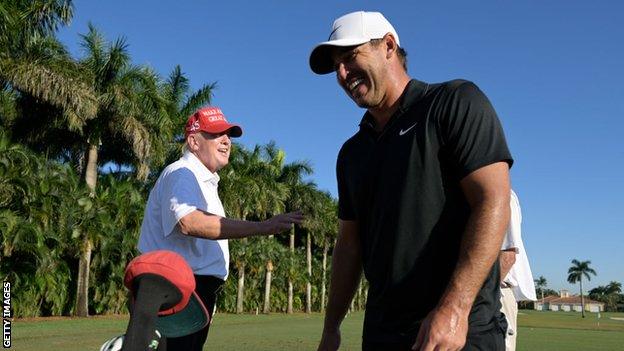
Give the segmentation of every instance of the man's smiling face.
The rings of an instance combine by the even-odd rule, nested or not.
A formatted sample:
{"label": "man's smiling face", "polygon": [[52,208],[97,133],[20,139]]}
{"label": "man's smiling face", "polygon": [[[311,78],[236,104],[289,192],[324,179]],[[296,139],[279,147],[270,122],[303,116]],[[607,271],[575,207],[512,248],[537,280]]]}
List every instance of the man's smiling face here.
{"label": "man's smiling face", "polygon": [[366,108],[373,108],[380,105],[383,101],[385,96],[384,79],[387,71],[385,46],[383,42],[368,42],[358,46],[343,48],[335,48],[332,54],[338,84],[344,89],[347,94],[359,107]]}

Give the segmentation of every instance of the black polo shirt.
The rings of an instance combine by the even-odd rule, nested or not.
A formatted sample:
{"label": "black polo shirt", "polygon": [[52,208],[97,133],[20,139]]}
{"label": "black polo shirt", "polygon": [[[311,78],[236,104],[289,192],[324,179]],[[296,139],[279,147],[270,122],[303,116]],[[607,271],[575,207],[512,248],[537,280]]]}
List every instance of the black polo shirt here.
{"label": "black polo shirt", "polygon": [[[370,284],[364,327],[364,339],[371,341],[392,341],[413,339],[416,335],[421,321],[436,305],[447,285],[458,260],[461,239],[470,213],[470,208],[459,184],[462,178],[481,167],[500,161],[513,162],[498,117],[486,96],[471,82],[459,80],[438,84],[429,84],[412,79],[404,91],[399,108],[380,133],[375,132],[373,117],[366,112],[361,122],[360,130],[343,145],[338,155],[337,168],[340,220],[358,220],[364,272]],[[492,327],[495,319],[499,317],[498,264],[495,264],[477,297],[469,318],[470,332],[481,331]]]}

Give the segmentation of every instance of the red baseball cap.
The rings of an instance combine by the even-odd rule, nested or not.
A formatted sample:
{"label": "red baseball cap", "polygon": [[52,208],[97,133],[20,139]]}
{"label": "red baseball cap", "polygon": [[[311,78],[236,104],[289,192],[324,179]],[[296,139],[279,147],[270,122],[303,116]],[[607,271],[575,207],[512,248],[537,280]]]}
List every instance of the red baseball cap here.
{"label": "red baseball cap", "polygon": [[193,133],[200,131],[216,134],[224,132],[229,130],[229,135],[232,137],[240,137],[242,134],[242,130],[240,126],[228,123],[220,108],[216,107],[212,107],[201,108],[188,118],[185,128],[185,137]]}
{"label": "red baseball cap", "polygon": [[144,274],[153,274],[161,276],[178,288],[182,296],[181,300],[172,308],[158,312],[158,317],[155,328],[167,337],[177,337],[187,335],[200,330],[209,323],[209,313],[195,292],[195,279],[192,270],[183,257],[173,251],[163,250],[158,250],[143,254],[133,259],[125,269],[124,285],[133,292],[133,280]]}

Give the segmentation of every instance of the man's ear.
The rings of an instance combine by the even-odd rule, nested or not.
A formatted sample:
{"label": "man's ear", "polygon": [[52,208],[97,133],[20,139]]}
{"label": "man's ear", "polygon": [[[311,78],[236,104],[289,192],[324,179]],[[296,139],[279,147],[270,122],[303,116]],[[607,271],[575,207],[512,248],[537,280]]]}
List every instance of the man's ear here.
{"label": "man's ear", "polygon": [[394,37],[392,33],[387,33],[383,38],[385,46],[386,46],[386,58],[391,58],[393,54],[395,54],[398,48],[398,46]]}
{"label": "man's ear", "polygon": [[192,133],[187,136],[186,139],[187,146],[190,151],[197,151],[198,147],[197,137],[197,133]]}

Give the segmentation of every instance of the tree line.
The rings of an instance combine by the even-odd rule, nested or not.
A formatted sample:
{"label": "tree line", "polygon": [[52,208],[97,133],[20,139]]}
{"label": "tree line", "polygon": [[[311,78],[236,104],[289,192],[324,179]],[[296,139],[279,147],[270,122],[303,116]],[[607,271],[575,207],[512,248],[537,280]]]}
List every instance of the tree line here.
{"label": "tree line", "polygon": [[[612,281],[605,286],[599,286],[590,290],[589,297],[594,300],[605,303],[605,310],[615,312],[624,310],[624,294],[622,294],[622,285],[620,282]],[[583,276],[587,281],[591,281],[591,275],[597,275],[596,271],[590,266],[591,261],[580,261],[574,258],[568,270],[568,274],[567,281],[572,284],[579,283],[579,291],[581,298],[581,310],[583,318],[585,309],[584,304]],[[537,294],[539,299],[543,301],[545,296],[559,296],[558,292],[547,288],[547,279],[543,276],[534,280]]]}
{"label": "tree line", "polygon": [[[189,79],[177,65],[165,79],[150,68],[132,62],[125,39],[107,40],[93,25],[79,38],[83,54],[73,58],[55,36],[56,30],[71,20],[74,6],[70,0],[0,1],[0,225],[1,239],[0,276],[13,283],[14,316],[79,315],[126,312],[126,292],[122,284],[125,265],[137,254],[136,245],[148,192],[163,168],[181,155],[186,117],[200,107],[211,103],[216,83],[205,84],[195,91],[190,88]],[[249,149],[237,144],[233,148],[229,165],[221,170],[219,191],[228,217],[260,221],[276,213],[300,209],[308,216],[306,222],[285,235],[231,241],[230,277],[224,287],[217,308],[230,312],[265,312],[322,311],[326,303],[329,256],[337,233],[336,200],[307,179],[314,171],[305,160],[287,163],[284,150],[270,142]],[[363,281],[352,308],[362,308],[366,297],[366,287]],[[103,165],[114,165],[104,173]]]}

